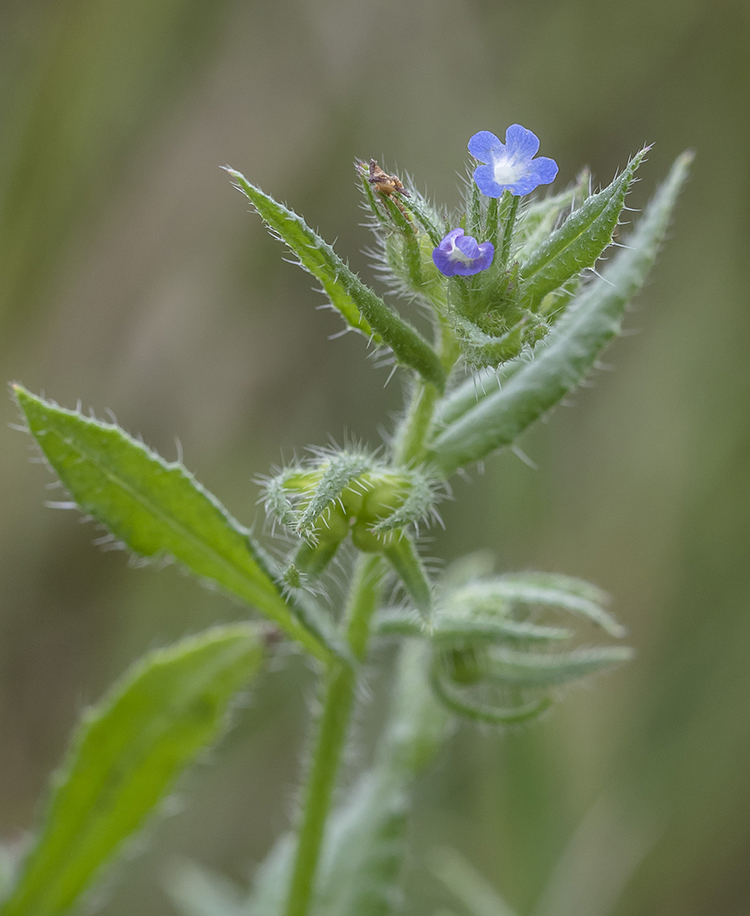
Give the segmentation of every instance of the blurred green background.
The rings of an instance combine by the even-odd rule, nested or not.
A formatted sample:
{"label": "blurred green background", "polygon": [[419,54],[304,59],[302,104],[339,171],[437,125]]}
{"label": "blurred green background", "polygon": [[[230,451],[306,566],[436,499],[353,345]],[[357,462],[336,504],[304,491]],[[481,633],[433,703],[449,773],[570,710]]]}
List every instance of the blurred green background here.
{"label": "blurred green background", "polygon": [[[740,916],[750,905],[750,803],[750,358],[750,5],[744,0],[639,0],[618,4],[580,0],[413,0],[242,2],[235,0],[6,0],[0,11],[0,372],[67,405],[113,411],[122,425],[172,459],[181,443],[187,466],[245,522],[258,515],[256,475],[308,444],[356,435],[374,442],[400,400],[400,383],[366,361],[362,338],[327,339],[341,327],[303,273],[288,265],[218,166],[228,163],[302,214],[371,280],[351,160],[374,156],[453,205],[471,133],[517,122],[534,130],[560,166],[559,187],[587,163],[603,183],[645,142],[656,143],[630,203],[642,206],[679,151],[692,146],[698,155],[666,249],[627,326],[633,330],[606,355],[612,367],[522,442],[539,471],[509,453],[488,462],[485,474],[457,486],[432,552],[449,559],[487,545],[506,569],[542,568],[586,577],[609,590],[639,652],[635,663],[568,695],[550,718],[508,735],[462,726],[418,791],[408,878],[409,912],[422,916],[451,900],[429,873],[430,849],[449,844],[464,853],[523,912],[603,916],[609,888],[616,914]],[[175,571],[133,570],[123,555],[94,549],[95,530],[72,514],[43,508],[48,472],[28,461],[28,440],[7,428],[0,441],[3,512],[0,521],[0,836],[17,839],[32,824],[48,776],[60,758],[77,715],[143,650],[242,612]],[[310,673],[295,660],[268,673],[225,742],[182,783],[175,810],[145,838],[150,852],[120,867],[103,912],[110,916],[172,913],[160,886],[176,857],[191,856],[243,881],[289,819],[312,694]],[[360,761],[366,761],[382,711],[376,697],[359,718]],[[545,909],[543,890],[563,853],[572,864],[557,870],[557,908]],[[578,888],[567,909],[561,875],[575,874]],[[4,425],[17,419],[9,399],[0,411]]]}

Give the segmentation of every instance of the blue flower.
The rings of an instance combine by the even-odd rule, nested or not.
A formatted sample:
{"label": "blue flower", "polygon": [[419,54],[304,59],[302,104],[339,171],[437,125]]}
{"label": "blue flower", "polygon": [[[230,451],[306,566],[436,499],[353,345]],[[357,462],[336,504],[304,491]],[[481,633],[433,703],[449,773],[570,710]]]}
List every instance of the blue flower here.
{"label": "blue flower", "polygon": [[533,159],[539,148],[540,142],[534,133],[515,123],[507,129],[505,145],[490,131],[481,131],[472,136],[468,144],[469,151],[477,160],[487,164],[478,166],[473,173],[474,180],[483,195],[498,199],[506,189],[516,196],[526,195],[540,185],[551,183],[557,174],[558,166],[554,160],[544,157]]}
{"label": "blue flower", "polygon": [[450,231],[433,251],[433,260],[439,271],[446,276],[469,276],[485,270],[491,265],[494,255],[494,245],[490,242],[478,243],[473,237],[465,236],[463,228],[457,228]]}

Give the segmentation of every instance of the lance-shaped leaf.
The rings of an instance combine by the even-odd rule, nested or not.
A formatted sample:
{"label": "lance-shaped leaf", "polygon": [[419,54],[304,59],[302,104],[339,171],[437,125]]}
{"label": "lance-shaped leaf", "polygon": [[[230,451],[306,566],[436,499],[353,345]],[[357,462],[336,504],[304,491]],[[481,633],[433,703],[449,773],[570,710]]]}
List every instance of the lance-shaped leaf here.
{"label": "lance-shaped leaf", "polygon": [[509,640],[526,642],[567,640],[573,635],[572,630],[514,620],[506,617],[474,614],[452,615],[441,609],[435,613],[429,624],[408,610],[399,608],[390,608],[378,614],[374,622],[374,633],[379,636],[405,636],[429,638],[434,644],[498,642]]}
{"label": "lance-shaped leaf", "polygon": [[528,260],[521,263],[520,272],[522,278],[521,299],[523,305],[534,310],[545,295],[559,287],[582,270],[593,265],[612,241],[613,233],[623,208],[626,196],[637,169],[646,155],[647,148],[635,155],[624,171],[605,189],[587,199],[579,209],[573,211],[561,227],[552,233],[544,244],[535,251]]}
{"label": "lance-shaped leaf", "polygon": [[431,445],[431,456],[435,465],[447,474],[470,462],[480,460],[495,450],[513,443],[520,434],[580,384],[608,343],[619,333],[626,305],[642,285],[655,259],[669,223],[670,216],[680,190],[687,176],[692,154],[688,152],[678,157],[666,181],[649,205],[627,244],[607,266],[602,275],[585,288],[575,299],[544,341],[535,348],[533,358],[519,367],[500,389],[477,392],[477,404],[438,432]]}
{"label": "lance-shaped leaf", "polygon": [[513,232],[513,257],[520,263],[525,263],[546,242],[565,211],[579,209],[591,193],[590,184],[591,178],[589,170],[584,168],[579,175],[575,183],[564,191],[555,195],[551,195],[539,200],[533,200],[522,209]]}
{"label": "lance-shaped leaf", "polygon": [[114,536],[139,555],[150,558],[172,558],[195,575],[218,585],[225,592],[256,608],[323,661],[331,656],[324,643],[325,619],[308,606],[291,608],[271,575],[264,556],[245,528],[177,462],[169,463],[117,427],[59,407],[31,394],[18,384],[13,389],[30,429],[46,458],[82,510],[106,525]]}
{"label": "lance-shaped leaf", "polygon": [[406,775],[381,765],[360,778],[343,808],[338,811],[332,822],[321,865],[321,880],[315,908],[316,916],[385,916],[398,908],[401,901],[398,879],[406,852],[406,832],[409,803],[406,787],[411,780]]}
{"label": "lance-shaped leaf", "polygon": [[475,371],[459,382],[438,402],[433,423],[433,433],[438,433],[474,408],[483,399],[499,390],[511,376],[524,367],[529,358],[518,357],[496,368],[489,367]]}
{"label": "lance-shaped leaf", "polygon": [[570,652],[549,654],[514,650],[508,647],[497,647],[489,657],[483,675],[506,685],[526,687],[547,687],[566,683],[632,659],[634,655],[632,648],[619,646],[598,647],[577,649]]}
{"label": "lance-shaped leaf", "polygon": [[437,354],[412,325],[398,315],[339,258],[332,248],[293,211],[282,205],[246,180],[239,172],[227,169],[239,189],[246,195],[269,228],[282,239],[296,255],[301,266],[320,281],[333,306],[339,311],[350,326],[390,348],[399,363],[415,370],[426,380],[442,390],[445,380],[445,373]]}
{"label": "lance-shaped leaf", "polygon": [[625,635],[625,630],[604,607],[609,601],[609,596],[595,586],[577,578],[556,574],[530,572],[530,573],[507,574],[471,583],[448,594],[444,600],[447,613],[462,611],[468,615],[486,612],[495,606],[501,614],[511,605],[535,605],[559,609],[590,620],[615,637],[620,638]]}
{"label": "lance-shaped leaf", "polygon": [[[476,684],[462,684],[447,674],[445,657],[436,654],[432,670],[432,685],[436,695],[446,708],[457,715],[477,721],[501,726],[522,723],[537,717],[551,705],[551,699],[536,688],[532,690],[516,686],[509,688],[505,685],[500,685],[502,697],[490,698],[475,695]],[[480,688],[487,684],[486,677],[480,684]]]}
{"label": "lance-shaped leaf", "polygon": [[139,828],[173,785],[176,778],[202,748],[214,741],[222,729],[231,697],[257,672],[262,653],[259,640],[248,624],[215,628],[163,650],[152,652],[134,666],[100,703],[85,713],[62,772],[55,778],[45,820],[25,861],[14,889],[0,908],[1,916],[57,916],[70,910],[123,845]]}

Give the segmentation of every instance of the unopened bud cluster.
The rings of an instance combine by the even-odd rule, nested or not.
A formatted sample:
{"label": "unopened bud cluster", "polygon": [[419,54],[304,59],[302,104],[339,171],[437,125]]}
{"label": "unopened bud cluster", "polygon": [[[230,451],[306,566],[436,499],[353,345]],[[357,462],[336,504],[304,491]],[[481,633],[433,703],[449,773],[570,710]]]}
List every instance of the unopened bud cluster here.
{"label": "unopened bud cluster", "polygon": [[293,562],[294,570],[315,578],[325,569],[343,542],[349,538],[356,549],[366,553],[391,552],[406,538],[404,529],[428,522],[435,518],[436,482],[421,471],[405,468],[394,468],[361,451],[342,451],[320,454],[306,465],[286,468],[264,482],[264,495],[267,511],[300,541]]}

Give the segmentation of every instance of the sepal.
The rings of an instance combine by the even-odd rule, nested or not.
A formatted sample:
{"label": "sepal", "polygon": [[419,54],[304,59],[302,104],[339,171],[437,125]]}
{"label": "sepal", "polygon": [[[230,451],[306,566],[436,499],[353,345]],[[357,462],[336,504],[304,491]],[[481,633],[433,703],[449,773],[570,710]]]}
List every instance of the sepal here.
{"label": "sepal", "polygon": [[377,239],[379,251],[374,252],[375,267],[383,276],[384,281],[403,296],[429,302],[440,311],[445,299],[443,279],[432,261],[432,251],[439,243],[443,232],[438,228],[444,222],[430,202],[413,189],[390,195],[376,191],[369,179],[369,170],[366,164],[358,160],[355,165],[365,201],[365,209],[374,216],[370,225]]}

